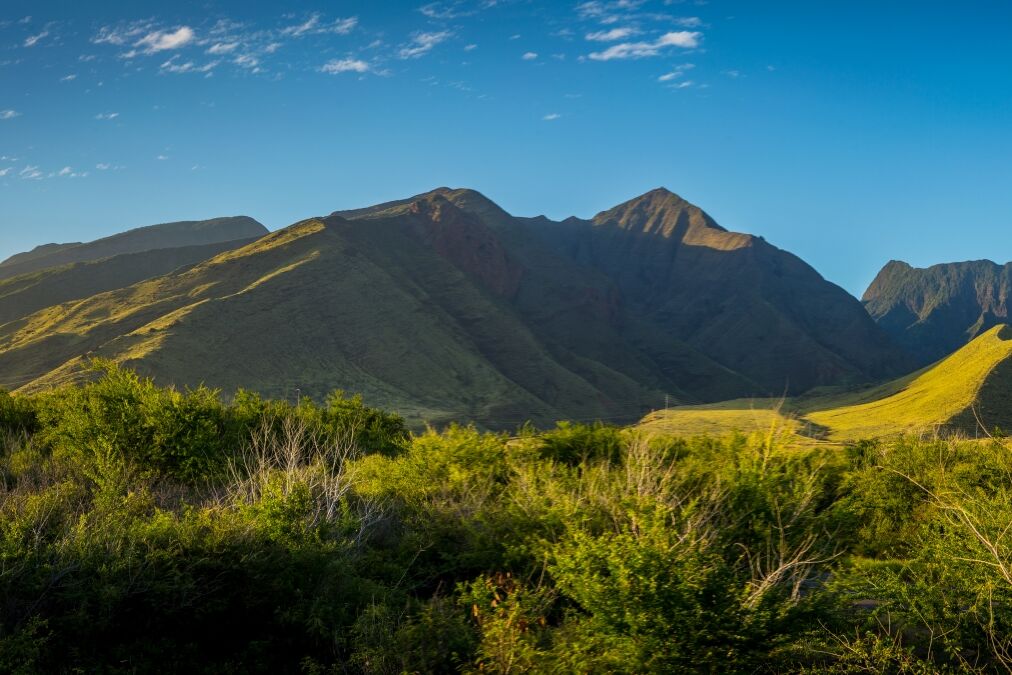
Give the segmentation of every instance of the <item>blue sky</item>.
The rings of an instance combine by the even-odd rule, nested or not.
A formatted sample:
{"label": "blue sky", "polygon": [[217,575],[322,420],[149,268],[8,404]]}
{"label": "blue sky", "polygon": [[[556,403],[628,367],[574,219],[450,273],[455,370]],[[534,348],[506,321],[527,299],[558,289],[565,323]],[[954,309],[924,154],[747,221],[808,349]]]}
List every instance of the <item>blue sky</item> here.
{"label": "blue sky", "polygon": [[0,258],[44,242],[86,240],[149,223],[243,213],[277,229],[305,217],[415,194],[440,185],[473,187],[518,215],[587,216],[662,184],[704,208],[728,229],[752,232],[804,258],[829,279],[859,295],[881,265],[893,257],[919,265],[966,259],[1012,260],[1012,6],[1007,2],[765,2],[630,0],[559,2],[498,1],[257,3],[219,0],[97,3],[6,0],[0,6]]}

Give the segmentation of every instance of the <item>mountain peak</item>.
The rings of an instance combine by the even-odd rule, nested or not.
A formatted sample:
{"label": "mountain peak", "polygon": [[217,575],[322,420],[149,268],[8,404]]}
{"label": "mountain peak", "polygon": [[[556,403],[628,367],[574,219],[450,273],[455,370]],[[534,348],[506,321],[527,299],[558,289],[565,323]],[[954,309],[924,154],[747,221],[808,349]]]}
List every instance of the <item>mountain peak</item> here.
{"label": "mountain peak", "polygon": [[349,220],[388,217],[402,214],[411,209],[412,205],[425,201],[431,202],[436,199],[443,199],[449,201],[462,210],[503,212],[495,203],[477,191],[465,188],[452,188],[443,186],[407,198],[380,203],[375,205],[356,209],[336,211],[330,215],[339,216]]}
{"label": "mountain peak", "polygon": [[[713,235],[731,235],[701,209],[666,188],[660,187],[598,214],[592,219],[595,225],[616,227],[629,231],[671,239],[689,241],[722,247],[731,244],[717,242]],[[743,243],[735,239],[734,248]]]}

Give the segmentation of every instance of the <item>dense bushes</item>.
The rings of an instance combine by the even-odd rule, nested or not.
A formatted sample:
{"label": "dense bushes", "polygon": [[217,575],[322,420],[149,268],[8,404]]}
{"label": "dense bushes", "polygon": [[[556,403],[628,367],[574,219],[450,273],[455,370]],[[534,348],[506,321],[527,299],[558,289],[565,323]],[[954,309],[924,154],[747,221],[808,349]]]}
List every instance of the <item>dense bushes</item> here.
{"label": "dense bushes", "polygon": [[987,443],[901,440],[842,449],[785,447],[747,437],[654,439],[602,425],[563,424],[543,434],[527,428],[514,437],[458,426],[409,436],[399,419],[337,394],[323,405],[277,403],[243,392],[226,404],[212,391],[172,392],[109,367],[101,381],[28,398],[0,394],[0,671],[327,672],[923,672],[1003,669],[1012,662],[1012,495],[1012,456],[1002,439]]}

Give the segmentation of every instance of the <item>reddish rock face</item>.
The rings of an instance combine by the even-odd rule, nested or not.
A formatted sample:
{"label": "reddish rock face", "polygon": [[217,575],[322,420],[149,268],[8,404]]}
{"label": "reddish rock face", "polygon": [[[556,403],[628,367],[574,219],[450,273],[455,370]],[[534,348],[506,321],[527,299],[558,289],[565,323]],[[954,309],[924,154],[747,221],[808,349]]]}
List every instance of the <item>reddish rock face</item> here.
{"label": "reddish rock face", "polygon": [[441,196],[437,195],[428,199],[414,202],[409,210],[415,217],[416,231],[439,255],[452,263],[459,269],[497,295],[510,299],[516,295],[524,272],[523,268],[511,259],[505,248],[492,230],[477,218],[459,209]]}

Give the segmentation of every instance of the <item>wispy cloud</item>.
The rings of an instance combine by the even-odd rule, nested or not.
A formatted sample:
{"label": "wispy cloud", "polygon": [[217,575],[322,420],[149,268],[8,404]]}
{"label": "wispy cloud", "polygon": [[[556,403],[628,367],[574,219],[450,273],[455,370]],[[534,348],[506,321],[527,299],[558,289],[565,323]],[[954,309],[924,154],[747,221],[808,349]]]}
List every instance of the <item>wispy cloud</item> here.
{"label": "wispy cloud", "polygon": [[313,12],[303,23],[286,27],[280,32],[284,35],[297,38],[309,34],[334,34],[345,35],[351,32],[358,24],[358,17],[340,18],[332,22],[321,22],[322,14]]}
{"label": "wispy cloud", "polygon": [[337,74],[350,72],[361,73],[369,72],[370,66],[366,61],[355,59],[336,59],[328,62],[321,67],[322,72],[330,74]]}
{"label": "wispy cloud", "polygon": [[0,169],[0,177],[4,177],[11,173],[12,169],[12,167],[7,167],[3,169]]}
{"label": "wispy cloud", "polygon": [[587,40],[592,41],[610,42],[627,38],[640,33],[637,29],[630,27],[619,27],[613,29],[589,33],[585,36]]}
{"label": "wispy cloud", "polygon": [[588,0],[577,5],[577,11],[581,19],[595,20],[605,24],[612,23],[618,19],[617,15],[636,11],[644,4],[646,0],[613,0],[609,1],[599,0]]}
{"label": "wispy cloud", "polygon": [[21,179],[30,180],[40,180],[44,178],[44,175],[38,166],[27,165],[18,174]]}
{"label": "wispy cloud", "polygon": [[681,17],[674,20],[677,25],[686,28],[697,28],[702,26],[703,24],[702,20],[698,17]]}
{"label": "wispy cloud", "polygon": [[99,163],[94,167],[98,170],[103,171],[111,169],[112,167],[110,164],[106,163]]}
{"label": "wispy cloud", "polygon": [[692,69],[696,66],[691,63],[687,63],[676,66],[673,70],[658,77],[658,82],[668,82],[684,77],[687,71]]}
{"label": "wispy cloud", "polygon": [[641,42],[621,43],[614,45],[603,51],[589,53],[589,59],[602,61],[644,58],[658,56],[663,51],[671,47],[677,47],[685,49],[691,49],[699,46],[703,34],[695,31],[676,31],[666,33],[653,42]]}
{"label": "wispy cloud", "polygon": [[115,25],[105,26],[101,27],[96,35],[92,38],[91,42],[95,44],[108,44],[116,46],[122,46],[134,41],[139,37],[149,32],[153,27],[152,21],[135,21],[133,22],[122,22]]}
{"label": "wispy cloud", "polygon": [[207,49],[207,53],[214,55],[226,54],[231,52],[238,48],[239,44],[238,42],[219,42],[214,44],[209,48]]}
{"label": "wispy cloud", "polygon": [[452,36],[452,31],[440,31],[438,32],[429,32],[415,33],[410,42],[399,50],[399,55],[401,59],[418,58],[428,53],[434,48],[448,39]]}
{"label": "wispy cloud", "polygon": [[19,112],[11,109],[4,110],[0,110],[0,120],[8,120],[12,119],[21,115]]}
{"label": "wispy cloud", "polygon": [[171,32],[165,31],[156,31],[148,33],[133,45],[148,54],[169,50],[178,49],[190,43],[194,40],[195,36],[194,30],[187,26],[183,26]]}
{"label": "wispy cloud", "polygon": [[250,70],[255,73],[260,71],[259,66],[261,61],[257,57],[251,54],[243,54],[233,58],[233,63],[243,68]]}
{"label": "wispy cloud", "polygon": [[37,34],[27,37],[24,41],[24,47],[33,47],[40,41],[50,35],[49,31],[45,30]]}
{"label": "wispy cloud", "polygon": [[520,57],[524,60],[529,61],[537,60],[539,55],[535,52],[526,52]]}
{"label": "wispy cloud", "polygon": [[161,154],[160,154],[155,157],[156,160],[161,161],[165,161],[169,159],[169,157],[165,155]]}
{"label": "wispy cloud", "polygon": [[469,10],[464,8],[461,2],[431,2],[419,8],[418,11],[428,18],[436,20],[447,20],[465,17],[474,14],[474,10]]}
{"label": "wispy cloud", "polygon": [[541,118],[545,121],[554,121],[559,119],[563,116],[558,113],[551,113],[546,115]]}
{"label": "wispy cloud", "polygon": [[178,61],[178,55],[174,55],[173,57],[161,64],[159,71],[165,73],[181,74],[190,73],[200,73],[207,74],[211,73],[220,62],[216,60],[202,65],[198,65],[191,61],[182,62]]}
{"label": "wispy cloud", "polygon": [[78,77],[77,76],[76,74],[69,74],[61,78],[60,77],[60,82],[69,82],[74,80]]}
{"label": "wispy cloud", "polygon": [[472,16],[480,12],[497,6],[500,0],[481,0],[477,2],[461,0],[440,0],[431,2],[419,7],[418,11],[428,18],[437,21],[444,21]]}
{"label": "wispy cloud", "polygon": [[120,114],[117,112],[112,112],[110,113],[101,113],[96,115],[95,118],[97,120],[112,120],[117,118]]}

